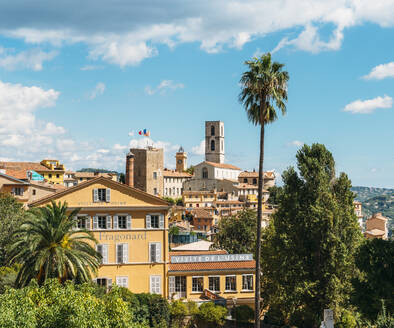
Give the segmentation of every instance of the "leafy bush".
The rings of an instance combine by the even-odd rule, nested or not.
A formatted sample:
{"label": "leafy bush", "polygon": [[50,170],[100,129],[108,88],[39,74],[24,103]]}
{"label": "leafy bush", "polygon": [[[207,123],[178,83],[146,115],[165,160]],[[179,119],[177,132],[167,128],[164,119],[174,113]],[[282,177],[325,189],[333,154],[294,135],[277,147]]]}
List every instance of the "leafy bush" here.
{"label": "leafy bush", "polygon": [[146,307],[149,313],[148,318],[149,327],[155,328],[168,327],[170,318],[170,309],[168,301],[160,295],[144,293],[140,294],[135,294],[139,302],[141,307]]}
{"label": "leafy bush", "polygon": [[242,306],[238,306],[232,309],[232,317],[238,322],[248,322],[253,319],[254,319],[254,313],[253,309],[246,305],[240,305]]}
{"label": "leafy bush", "polygon": [[178,300],[171,303],[170,308],[171,324],[171,328],[179,328],[183,327],[183,324],[187,315],[188,315],[188,309],[187,304],[179,300]]}
{"label": "leafy bush", "polygon": [[335,328],[356,328],[357,326],[357,322],[356,317],[352,312],[348,310],[344,310],[342,314],[338,323],[336,325],[335,323]]}
{"label": "leafy bush", "polygon": [[224,306],[216,305],[212,302],[202,303],[196,315],[196,322],[198,326],[202,328],[219,327],[224,325],[227,313],[227,309]]}

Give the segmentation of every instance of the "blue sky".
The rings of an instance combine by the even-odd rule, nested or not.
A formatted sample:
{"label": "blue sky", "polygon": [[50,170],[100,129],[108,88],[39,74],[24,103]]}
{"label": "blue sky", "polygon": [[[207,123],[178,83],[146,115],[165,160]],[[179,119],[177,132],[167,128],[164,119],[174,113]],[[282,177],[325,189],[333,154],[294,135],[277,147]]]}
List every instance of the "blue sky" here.
{"label": "blue sky", "polygon": [[[273,52],[273,59],[283,63],[290,75],[288,113],[267,128],[265,169],[274,169],[279,173],[295,162],[295,155],[301,144],[322,143],[333,153],[338,171],[345,171],[356,185],[394,188],[394,114],[392,106],[394,67],[394,5],[392,1],[214,1],[188,2],[174,1],[149,1],[141,2],[129,1],[103,2],[99,5],[93,1],[78,2],[72,1],[54,3],[50,1],[0,3],[0,160],[21,160],[38,161],[47,157],[60,159],[68,168],[95,167],[123,170],[125,153],[129,147],[140,147],[148,143],[165,148],[166,167],[175,167],[174,152],[182,145],[189,154],[189,164],[195,164],[203,160],[201,144],[205,120],[223,120],[225,125],[226,161],[246,169],[257,168],[258,152],[258,129],[250,124],[238,100],[240,76],[245,69],[244,61],[268,51]],[[145,128],[151,131],[150,141],[137,136],[137,132]]]}

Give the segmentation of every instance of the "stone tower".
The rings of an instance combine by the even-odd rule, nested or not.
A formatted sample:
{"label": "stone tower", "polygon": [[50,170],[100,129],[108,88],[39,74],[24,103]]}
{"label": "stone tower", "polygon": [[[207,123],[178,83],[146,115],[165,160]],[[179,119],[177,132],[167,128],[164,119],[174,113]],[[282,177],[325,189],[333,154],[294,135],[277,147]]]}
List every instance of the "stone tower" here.
{"label": "stone tower", "polygon": [[187,155],[184,150],[182,145],[176,154],[176,171],[181,173],[185,171],[187,168]]}
{"label": "stone tower", "polygon": [[134,155],[134,187],[135,187],[141,190],[157,196],[163,196],[163,180],[164,162],[163,149],[159,149],[151,147],[141,149],[137,148],[129,149]]}
{"label": "stone tower", "polygon": [[224,123],[220,121],[205,121],[205,160],[211,162],[220,163],[224,163],[224,153],[225,155],[224,146]]}

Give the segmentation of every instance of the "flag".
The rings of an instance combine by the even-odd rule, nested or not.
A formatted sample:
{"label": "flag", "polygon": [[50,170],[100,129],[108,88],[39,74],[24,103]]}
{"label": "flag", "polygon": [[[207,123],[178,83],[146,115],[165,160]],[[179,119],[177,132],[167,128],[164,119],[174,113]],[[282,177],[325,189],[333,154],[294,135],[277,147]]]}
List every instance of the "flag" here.
{"label": "flag", "polygon": [[150,131],[146,130],[148,129],[142,129],[144,130],[141,130],[138,132],[140,136],[141,135],[148,137],[150,136]]}

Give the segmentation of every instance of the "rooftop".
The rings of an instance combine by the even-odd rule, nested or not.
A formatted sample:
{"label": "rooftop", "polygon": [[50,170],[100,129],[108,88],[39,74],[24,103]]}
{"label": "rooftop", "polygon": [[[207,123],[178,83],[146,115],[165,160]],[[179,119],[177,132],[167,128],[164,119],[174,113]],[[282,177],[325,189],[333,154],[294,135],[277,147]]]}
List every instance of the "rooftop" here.
{"label": "rooftop", "polygon": [[186,172],[180,172],[173,170],[164,169],[163,173],[163,177],[174,177],[187,178],[191,178],[192,176],[192,175]]}
{"label": "rooftop", "polygon": [[240,168],[230,164],[220,163],[211,162],[207,161],[202,162],[205,163],[205,164],[220,168],[230,169],[237,170],[241,170]]}
{"label": "rooftop", "polygon": [[[199,241],[183,245],[173,248],[172,247],[172,251],[201,251],[208,251],[213,243],[208,241],[202,240],[200,241]],[[180,253],[179,253],[179,255],[185,255]]]}
{"label": "rooftop", "polygon": [[[254,171],[244,171],[240,173],[239,178],[258,178],[258,172]],[[274,179],[275,177],[275,172],[273,171],[265,171],[264,174],[264,178],[270,179]]]}

